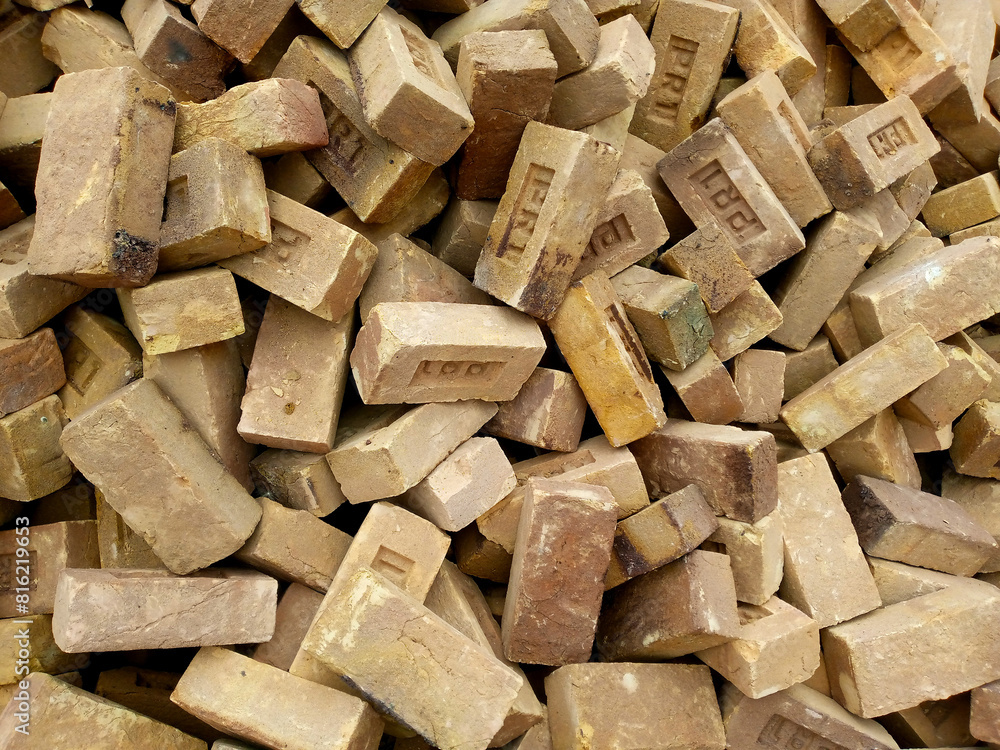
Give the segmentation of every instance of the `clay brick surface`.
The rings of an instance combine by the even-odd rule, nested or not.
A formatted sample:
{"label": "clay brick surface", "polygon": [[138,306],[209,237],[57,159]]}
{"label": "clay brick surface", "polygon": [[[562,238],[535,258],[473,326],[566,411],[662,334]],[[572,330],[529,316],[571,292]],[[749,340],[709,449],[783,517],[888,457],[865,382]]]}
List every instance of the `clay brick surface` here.
{"label": "clay brick surface", "polygon": [[761,349],[750,349],[739,354],[734,358],[733,373],[733,381],[743,405],[743,410],[737,421],[752,423],[772,423],[777,421],[784,391],[785,361],[785,353]]}
{"label": "clay brick surface", "polygon": [[859,474],[879,478],[908,487],[919,488],[921,483],[920,471],[900,421],[891,408],[882,411],[828,445],[826,451],[834,462],[842,479],[847,483]]}
{"label": "clay brick surface", "polygon": [[71,479],[73,467],[60,445],[60,436],[69,421],[57,395],[51,395],[0,419],[0,497],[20,502],[26,502],[40,498],[65,486]]}
{"label": "clay brick surface", "polygon": [[940,191],[929,198],[922,210],[924,221],[934,236],[942,237],[994,219],[1000,215],[1000,186],[995,171]]}
{"label": "clay brick surface", "polygon": [[[431,253],[468,278],[473,277],[478,259],[487,238],[490,226],[498,208],[498,201],[475,201],[453,200],[443,214],[431,247]],[[506,186],[506,172],[503,185]],[[502,196],[503,187],[499,189]]]}
{"label": "clay brick surface", "polygon": [[937,345],[948,361],[948,367],[895,404],[894,408],[898,415],[928,425],[937,429],[950,424],[957,418],[975,401],[981,397],[990,384],[992,376],[960,347],[944,344]]}
{"label": "clay brick surface", "polygon": [[140,533],[133,530],[125,523],[121,515],[108,504],[100,490],[95,490],[96,504],[97,535],[100,554],[100,567],[107,569],[117,568],[167,570]]}
{"label": "clay brick surface", "polygon": [[300,583],[292,583],[278,599],[274,631],[274,635],[268,640],[259,644],[254,650],[253,659],[286,671],[290,668],[301,643],[325,595]]}
{"label": "clay brick surface", "polygon": [[44,328],[22,339],[0,338],[0,417],[22,409],[52,394],[65,384],[66,378],[62,358],[52,329]]}
{"label": "clay brick surface", "polygon": [[385,5],[385,0],[364,0],[360,2],[345,2],[341,0],[331,3],[318,0],[307,0],[298,4],[305,16],[342,49],[349,48],[372,22]]}
{"label": "clay brick surface", "polygon": [[238,0],[195,0],[191,4],[191,12],[200,29],[221,47],[227,50],[243,63],[249,63],[260,50],[277,27],[293,3],[293,0],[269,0],[254,8],[254,15],[248,24],[235,22],[246,9]]}
{"label": "clay brick surface", "polygon": [[512,400],[500,403],[497,415],[484,426],[484,431],[496,436],[514,440],[548,450],[571,452],[576,450],[579,444],[587,408],[585,395],[572,374],[563,371],[540,367],[534,371]]}
{"label": "clay brick surface", "polygon": [[771,513],[753,524],[737,521],[723,517],[718,517],[718,527],[710,536],[704,548],[710,550],[717,547],[731,558],[737,601],[762,606],[777,592],[783,573],[783,530],[781,518],[777,513]]}
{"label": "clay brick surface", "polygon": [[[1000,487],[999,483],[988,480],[964,476],[947,468],[942,477],[941,496],[958,504],[980,526],[993,536],[995,541],[1000,535],[1000,516],[996,512],[997,492]],[[990,573],[1000,571],[1000,553],[995,552],[980,569],[980,573]]]}
{"label": "clay brick surface", "polygon": [[680,372],[672,371],[664,367],[662,371],[694,420],[699,422],[723,425],[741,419],[745,409],[745,405],[731,375],[712,349]]}
{"label": "clay brick surface", "polygon": [[250,464],[251,475],[258,488],[287,507],[308,511],[319,517],[327,516],[347,500],[333,475],[325,455],[312,453],[271,449],[260,454]]}

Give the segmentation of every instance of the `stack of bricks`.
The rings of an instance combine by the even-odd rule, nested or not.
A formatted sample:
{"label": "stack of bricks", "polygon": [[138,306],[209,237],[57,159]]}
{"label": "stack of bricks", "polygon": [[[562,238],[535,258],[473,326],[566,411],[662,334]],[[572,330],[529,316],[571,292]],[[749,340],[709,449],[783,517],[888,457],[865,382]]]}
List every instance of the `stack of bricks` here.
{"label": "stack of bricks", "polygon": [[886,750],[1000,746],[1000,4],[993,0],[164,0],[68,5],[65,0],[0,0],[0,750],[487,750]]}

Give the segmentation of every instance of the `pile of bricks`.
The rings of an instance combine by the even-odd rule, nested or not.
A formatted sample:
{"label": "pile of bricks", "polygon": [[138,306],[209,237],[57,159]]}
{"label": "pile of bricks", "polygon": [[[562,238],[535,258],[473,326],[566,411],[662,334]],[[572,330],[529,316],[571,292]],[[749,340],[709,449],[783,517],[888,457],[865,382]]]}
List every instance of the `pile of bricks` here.
{"label": "pile of bricks", "polygon": [[0,0],[0,709],[0,750],[427,750],[882,750],[1000,746],[1000,67],[995,0],[240,0],[146,0],[69,4],[62,0]]}

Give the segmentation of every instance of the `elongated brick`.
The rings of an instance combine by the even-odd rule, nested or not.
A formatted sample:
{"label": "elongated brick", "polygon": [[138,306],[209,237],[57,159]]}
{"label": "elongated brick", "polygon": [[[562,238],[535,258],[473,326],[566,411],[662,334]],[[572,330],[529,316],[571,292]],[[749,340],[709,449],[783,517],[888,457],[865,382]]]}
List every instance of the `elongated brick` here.
{"label": "elongated brick", "polygon": [[72,477],[73,467],[59,443],[62,432],[69,421],[57,395],[50,395],[0,419],[0,497],[20,502],[27,502],[40,498],[65,486]]}
{"label": "elongated brick", "polygon": [[112,68],[65,75],[57,81],[47,122],[37,182],[38,211],[28,259],[30,272],[88,286],[136,287],[146,284],[156,270],[160,220],[169,164],[167,141],[171,138],[176,105],[166,89],[148,81],[129,68]]}
{"label": "elongated brick", "polygon": [[616,506],[610,491],[603,487],[550,479],[531,478],[528,482],[515,548],[502,625],[505,656],[513,661],[540,664],[560,665],[585,661],[591,654],[615,529]]}
{"label": "elongated brick", "polygon": [[507,186],[476,267],[475,285],[515,308],[541,318],[550,318],[562,300],[593,233],[607,194],[616,176],[619,152],[585,134],[532,122],[526,126],[509,177]]}
{"label": "elongated brick", "polygon": [[938,192],[931,196],[923,208],[923,218],[928,228],[934,236],[942,237],[994,219],[1000,215],[1000,186],[996,173],[991,172]]}
{"label": "elongated brick", "polygon": [[501,403],[497,415],[484,426],[484,432],[549,450],[572,452],[576,450],[579,444],[587,408],[585,395],[572,374],[562,371],[538,367],[520,389],[514,399]]}
{"label": "elongated brick", "polygon": [[108,569],[118,568],[166,570],[165,566],[142,536],[127,525],[119,514],[109,505],[100,491],[95,489],[98,545],[100,553],[100,567]]}
{"label": "elongated brick", "polygon": [[0,91],[11,98],[31,94],[45,87],[58,73],[58,68],[44,56],[39,40],[47,20],[46,16],[36,13],[18,10],[15,6],[8,4],[5,9],[4,29],[0,43],[11,64],[0,77]]}
{"label": "elongated brick", "polygon": [[1000,697],[998,693],[1000,686],[995,681],[971,690],[970,732],[975,738],[994,742],[1000,739],[1000,730],[998,730],[998,721],[1000,721]]}
{"label": "elongated brick", "polygon": [[[71,423],[63,433],[62,444],[76,467],[103,491],[107,500],[129,525],[141,533],[170,571],[181,575],[200,569],[236,551],[251,534],[261,515],[260,507],[212,455],[206,444],[152,381],[138,380]],[[123,464],[117,457],[131,455],[133,459]]]}
{"label": "elongated brick", "polygon": [[534,369],[544,351],[544,341],[536,322],[517,311],[490,306],[439,302],[387,302],[374,306],[359,333],[351,357],[351,366],[363,400],[367,403],[415,403],[453,401],[464,399],[507,400],[512,399]]}
{"label": "elongated brick", "polygon": [[283,155],[273,162],[267,163],[264,173],[267,187],[310,208],[316,208],[322,205],[333,192],[333,188],[326,179],[301,152],[290,152]]}
{"label": "elongated brick", "polygon": [[625,140],[620,167],[633,170],[639,174],[651,191],[660,213],[671,235],[675,237],[683,237],[694,231],[694,224],[665,185],[658,172],[657,164],[665,155],[664,151],[630,133]]}
{"label": "elongated brick", "polygon": [[711,343],[711,347],[722,361],[726,361],[746,350],[778,328],[783,321],[783,315],[759,282],[754,280],[748,289],[717,313],[710,315],[714,333]]}
{"label": "elongated brick", "polygon": [[977,0],[960,0],[948,6],[948,12],[941,8],[928,14],[926,7],[921,14],[954,57],[960,85],[928,114],[933,122],[954,121],[976,123],[982,116],[986,102],[983,97],[993,50],[989,23],[996,23],[990,3],[982,3]]}
{"label": "elongated brick", "polygon": [[293,0],[269,0],[255,7],[252,17],[242,24],[235,21],[247,10],[241,0],[195,0],[191,5],[191,12],[201,31],[223,48],[227,50],[243,63],[249,64],[281,22],[286,13],[293,4]]}

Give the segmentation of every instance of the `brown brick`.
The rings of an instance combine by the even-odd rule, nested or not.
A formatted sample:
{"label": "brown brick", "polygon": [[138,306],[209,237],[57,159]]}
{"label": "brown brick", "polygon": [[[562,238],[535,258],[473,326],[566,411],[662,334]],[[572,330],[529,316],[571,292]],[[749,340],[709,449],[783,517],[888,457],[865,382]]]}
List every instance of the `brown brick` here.
{"label": "brown brick", "polygon": [[541,318],[550,318],[562,300],[591,238],[617,170],[620,153],[587,135],[532,122],[526,126],[509,177],[507,185],[476,268],[475,285],[515,308]]}
{"label": "brown brick", "polygon": [[263,452],[250,463],[251,475],[260,490],[287,507],[308,511],[319,517],[327,516],[347,500],[333,475],[325,455],[312,453],[271,449]]}
{"label": "brown brick", "polygon": [[[941,496],[956,503],[980,526],[993,536],[995,540],[1000,536],[1000,517],[996,512],[997,492],[1000,484],[989,480],[965,476],[947,468],[942,475]],[[991,573],[1000,571],[1000,552],[995,552],[980,569],[980,573]]]}
{"label": "brown brick", "polygon": [[729,372],[712,349],[680,372],[672,371],[664,367],[661,368],[668,381],[681,400],[693,419],[698,422],[724,425],[740,419],[744,412],[745,406],[740,394]]}
{"label": "brown brick", "polygon": [[[273,634],[278,583],[272,578],[252,571],[211,569],[193,577],[175,576],[164,571],[134,570],[96,570],[66,570],[60,576],[56,591],[53,630],[56,641],[63,650],[71,653],[158,648],[167,648],[261,642]],[[164,619],[163,611],[175,612],[174,616]]]}
{"label": "brown brick", "polygon": [[905,176],[900,178],[890,186],[890,190],[900,208],[910,220],[914,221],[928,201],[933,191],[937,186],[938,181],[930,162],[927,161]]}
{"label": "brown brick", "polygon": [[825,449],[835,464],[838,472],[845,482],[850,482],[858,475],[874,477],[917,489],[921,483],[920,472],[903,427],[891,408],[887,408],[831,443]]}
{"label": "brown brick", "polygon": [[0,91],[12,98],[30,94],[43,88],[59,73],[58,68],[44,56],[40,41],[40,37],[47,18],[41,14],[16,10],[14,6],[8,3],[5,12],[4,28],[0,36],[0,47],[9,63],[0,78]]}
{"label": "brown brick", "polygon": [[140,533],[136,532],[127,525],[120,514],[111,507],[100,490],[95,490],[96,502],[97,537],[100,554],[100,567],[107,569],[117,568],[166,570],[165,566],[156,555]]}
{"label": "brown brick", "polygon": [[363,0],[359,2],[336,2],[330,3],[319,0],[307,0],[298,4],[305,16],[321,31],[339,47],[346,50],[351,47],[373,21],[385,4],[385,0]]}
{"label": "brown brick", "polygon": [[90,286],[136,287],[147,283],[156,269],[160,218],[169,165],[168,144],[174,121],[174,103],[168,91],[126,68],[86,71],[61,77],[55,87],[38,171],[36,224],[29,255],[29,270],[34,273]]}
{"label": "brown brick", "polygon": [[600,652],[607,660],[620,661],[664,660],[690,654],[734,639],[740,635],[740,625],[729,558],[716,553],[696,550],[676,561],[617,587],[606,598],[598,628],[596,643]]}
{"label": "brown brick", "polygon": [[966,157],[961,153],[948,141],[938,135],[936,137],[941,150],[929,160],[941,187],[946,188],[976,177],[979,173]]}
{"label": "brown brick", "polygon": [[763,606],[777,591],[783,575],[783,538],[781,517],[774,512],[751,524],[722,517],[717,517],[718,527],[708,538],[708,542],[702,546],[707,550],[722,552],[731,558],[737,601]]}
{"label": "brown brick", "polygon": [[784,392],[783,400],[790,400],[838,367],[838,364],[829,341],[826,336],[819,334],[800,352],[795,351],[785,352]]}
{"label": "brown brick", "polygon": [[709,671],[705,666],[681,664],[624,664],[588,663],[561,667],[545,678],[545,687],[549,700],[549,723],[553,747],[574,750],[617,747],[674,748],[689,747],[701,750],[722,750],[727,744]]}
{"label": "brown brick", "polygon": [[926,701],[915,707],[891,713],[881,717],[880,721],[901,743],[909,746],[932,745],[943,747],[965,747],[976,741],[969,731],[970,719],[970,694],[961,694],[947,699],[932,701]]}
{"label": "brown brick", "polygon": [[954,427],[955,440],[950,452],[956,470],[965,475],[1000,479],[1000,438],[1000,404],[983,399],[974,403]]}
{"label": "brown brick", "polygon": [[639,101],[630,129],[632,133],[658,148],[669,151],[690,135],[700,126],[708,111],[720,77],[728,63],[739,23],[739,11],[716,4],[709,4],[700,0],[661,0],[662,13],[658,12],[650,37],[655,53],[655,70],[647,94]]}
{"label": "brown brick", "polygon": [[[192,427],[185,426],[183,417],[152,381],[138,380],[70,424],[60,441],[76,467],[104,493],[108,501],[131,527],[143,534],[155,552],[173,573],[186,574],[224,558],[240,547],[252,532],[260,517],[260,507],[221,465]],[[130,462],[122,464],[120,456],[131,456]]]}
{"label": "brown brick", "polygon": [[782,520],[785,551],[784,574],[779,596],[818,622],[824,628],[868,612],[880,606],[881,601],[848,514],[841,503],[840,494],[825,455],[817,454],[788,461],[778,466],[778,512]]}
{"label": "brown brick", "polygon": [[62,358],[52,328],[43,328],[22,339],[0,338],[0,418],[22,409],[54,393],[65,384],[66,378]]}
{"label": "brown brick", "polygon": [[[497,201],[470,201],[455,199],[449,203],[442,217],[432,244],[431,253],[465,276],[470,278],[474,275],[479,256],[486,241],[490,226],[498,208]],[[503,183],[506,184],[506,172]]]}
{"label": "brown brick", "polygon": [[267,200],[263,173],[259,160],[232,143],[213,137],[198,142],[189,148],[171,157],[166,193],[166,210],[160,230],[159,271],[167,271],[194,268],[222,259],[256,250],[271,241],[271,227],[267,220]]}
{"label": "brown brick", "polygon": [[268,640],[257,645],[252,655],[254,660],[288,671],[303,639],[324,597],[322,593],[299,583],[292,583],[278,599],[274,635]]}
{"label": "brown brick", "polygon": [[325,203],[333,192],[333,188],[326,179],[301,152],[289,152],[266,165],[264,171],[265,183],[268,188],[310,208],[316,208]]}
{"label": "brown brick", "polygon": [[611,589],[627,581],[671,562],[692,551],[718,528],[719,522],[699,489],[693,484],[660,499],[646,508],[618,523],[615,532],[611,558],[604,584],[606,589]]}
{"label": "brown brick", "polygon": [[59,443],[62,432],[69,421],[57,396],[51,395],[0,419],[0,497],[20,502],[26,502],[40,498],[63,487],[69,482],[73,472],[73,467]]}
{"label": "brown brick", "polygon": [[[456,533],[454,537],[455,557],[459,569],[468,575],[500,583],[507,583],[512,562],[512,554],[499,544],[488,539],[479,532],[477,526],[471,525]],[[502,610],[498,613],[502,615]]]}
{"label": "brown brick", "polygon": [[484,432],[548,450],[571,452],[577,450],[587,410],[587,402],[583,392],[572,374],[562,371],[537,367],[512,400],[500,403],[497,415],[484,426]]}
{"label": "brown brick", "polygon": [[778,420],[784,389],[785,367],[785,353],[759,349],[750,349],[739,354],[734,358],[733,373],[733,381],[743,405],[743,410],[737,421],[752,423],[772,423]]}
{"label": "brown brick", "polygon": [[280,23],[294,0],[268,0],[255,8],[250,22],[238,22],[246,10],[240,0],[194,0],[190,7],[191,12],[200,29],[217,44],[228,51],[243,63],[250,63]]}

